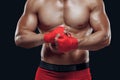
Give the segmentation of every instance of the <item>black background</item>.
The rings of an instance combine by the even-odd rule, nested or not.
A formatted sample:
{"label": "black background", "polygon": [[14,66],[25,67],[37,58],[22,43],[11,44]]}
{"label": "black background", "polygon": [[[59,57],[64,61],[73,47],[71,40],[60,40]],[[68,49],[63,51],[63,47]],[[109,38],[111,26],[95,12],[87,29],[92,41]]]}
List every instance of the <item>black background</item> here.
{"label": "black background", "polygon": [[[0,42],[0,78],[1,78],[0,80],[34,80],[35,74],[37,67],[39,64],[40,56],[39,51],[40,53],[41,46],[30,49],[25,49],[18,47],[15,46],[14,39],[14,35],[16,27],[17,22],[21,15],[23,11],[24,5],[26,1],[27,0],[5,0],[0,2]],[[120,38],[119,33],[120,35],[119,24],[119,6],[120,8],[119,4],[120,3],[115,0],[104,0],[106,8],[106,11],[110,20],[111,25],[112,37],[111,45],[110,46],[98,51],[94,52],[90,52],[90,65],[91,71],[93,78],[93,80],[120,80],[119,74],[118,74],[120,71],[119,67],[120,68],[119,64],[120,64],[119,59],[120,61],[119,50],[119,44]]]}

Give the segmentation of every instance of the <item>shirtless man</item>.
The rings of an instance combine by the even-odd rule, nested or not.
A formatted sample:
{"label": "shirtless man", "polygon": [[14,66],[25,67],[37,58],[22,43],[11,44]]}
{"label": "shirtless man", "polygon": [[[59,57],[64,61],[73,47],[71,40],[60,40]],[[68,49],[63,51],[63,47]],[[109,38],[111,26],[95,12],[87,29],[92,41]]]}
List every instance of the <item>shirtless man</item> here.
{"label": "shirtless man", "polygon": [[[90,72],[88,62],[89,64],[89,51],[96,51],[105,47],[109,45],[110,44],[111,36],[110,24],[107,16],[105,11],[104,4],[103,0],[27,0],[24,11],[23,15],[21,17],[18,22],[15,35],[15,41],[16,45],[22,47],[26,48],[30,48],[42,45],[40,66],[39,66],[37,71],[36,74],[35,80],[91,80]],[[40,32],[39,34],[35,33],[36,28],[38,28]]]}

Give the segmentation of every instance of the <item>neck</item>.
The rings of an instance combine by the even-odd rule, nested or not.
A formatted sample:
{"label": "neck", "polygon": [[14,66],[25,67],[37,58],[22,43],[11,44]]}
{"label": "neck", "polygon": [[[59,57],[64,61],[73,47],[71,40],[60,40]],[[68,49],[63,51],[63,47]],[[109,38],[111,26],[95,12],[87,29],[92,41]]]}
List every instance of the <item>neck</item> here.
{"label": "neck", "polygon": [[59,0],[62,2],[64,2],[64,0]]}

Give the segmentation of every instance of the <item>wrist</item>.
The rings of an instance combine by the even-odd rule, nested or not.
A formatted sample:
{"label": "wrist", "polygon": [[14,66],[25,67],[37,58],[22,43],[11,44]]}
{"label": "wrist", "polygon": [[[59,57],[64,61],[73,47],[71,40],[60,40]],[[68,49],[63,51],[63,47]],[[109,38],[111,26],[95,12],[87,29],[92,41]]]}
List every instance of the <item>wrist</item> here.
{"label": "wrist", "polygon": [[76,40],[78,40],[78,47],[80,48],[82,45],[85,38],[83,37],[80,38]]}
{"label": "wrist", "polygon": [[72,46],[72,49],[77,49],[78,47],[78,43],[79,39],[75,38],[73,38],[72,41],[73,42],[71,46]]}
{"label": "wrist", "polygon": [[41,37],[42,42],[45,43],[44,36],[46,35],[42,34]]}
{"label": "wrist", "polygon": [[40,39],[41,44],[45,43],[44,38],[44,34],[38,34]]}

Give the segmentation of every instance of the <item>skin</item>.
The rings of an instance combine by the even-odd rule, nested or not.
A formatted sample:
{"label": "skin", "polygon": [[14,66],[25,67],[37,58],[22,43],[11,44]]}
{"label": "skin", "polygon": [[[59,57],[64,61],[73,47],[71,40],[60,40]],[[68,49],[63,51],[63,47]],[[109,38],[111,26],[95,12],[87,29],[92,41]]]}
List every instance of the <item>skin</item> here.
{"label": "skin", "polygon": [[[15,35],[15,41],[16,45],[22,47],[27,48],[31,48],[42,45],[42,49],[40,53],[41,55],[41,60],[42,60],[49,63],[56,64],[60,64],[64,65],[71,64],[75,64],[89,62],[89,51],[96,51],[101,49],[109,45],[110,43],[111,37],[111,33],[109,20],[106,14],[104,6],[103,0],[27,0],[24,11],[21,17],[18,22]],[[64,25],[66,29],[66,32],[69,33],[78,40],[78,48],[68,52],[64,52],[60,54],[61,53],[57,50],[56,46],[51,45],[51,43],[45,43],[43,37],[44,39],[44,34],[52,30],[57,26],[60,25]],[[60,37],[56,35],[55,41],[57,45],[57,39]],[[36,28],[37,29],[39,29],[40,33],[35,33]]]}

